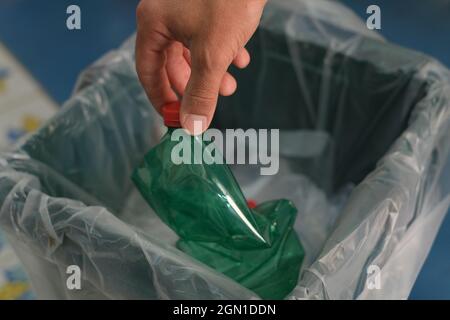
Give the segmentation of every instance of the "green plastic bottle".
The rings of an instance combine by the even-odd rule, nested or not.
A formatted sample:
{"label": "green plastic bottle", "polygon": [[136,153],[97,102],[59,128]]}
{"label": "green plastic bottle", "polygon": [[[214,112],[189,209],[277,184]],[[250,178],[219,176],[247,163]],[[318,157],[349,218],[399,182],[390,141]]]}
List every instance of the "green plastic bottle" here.
{"label": "green plastic bottle", "polygon": [[[262,203],[254,209],[250,209],[244,196],[229,167],[224,164],[216,164],[207,143],[203,142],[202,135],[194,136],[189,135],[179,126],[179,112],[180,104],[176,102],[163,107],[164,122],[169,128],[159,144],[147,153],[142,164],[134,171],[132,179],[145,199],[163,221],[176,232],[180,239],[176,244],[179,249],[207,265],[226,275],[255,292],[263,299],[282,299],[296,286],[304,253],[293,227],[297,211],[294,205],[289,200],[279,200]],[[189,141],[192,149],[201,148],[203,159],[200,164],[195,164],[193,151],[189,163],[175,164],[172,160],[172,152],[180,142],[180,137]]]}

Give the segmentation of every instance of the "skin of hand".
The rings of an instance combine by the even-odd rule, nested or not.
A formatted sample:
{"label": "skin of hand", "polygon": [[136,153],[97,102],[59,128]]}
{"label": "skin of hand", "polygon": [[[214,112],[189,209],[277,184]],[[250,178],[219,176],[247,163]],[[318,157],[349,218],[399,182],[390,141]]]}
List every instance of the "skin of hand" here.
{"label": "skin of hand", "polygon": [[219,94],[225,96],[232,95],[237,87],[236,80],[227,71],[231,64],[244,69],[250,62],[250,55],[244,47],[256,30],[262,15],[266,0],[140,0],[137,11],[136,67],[139,78],[151,102],[160,114],[163,105],[176,101],[182,96],[180,119],[182,126],[189,132],[195,134],[203,132],[210,124],[214,114]]}

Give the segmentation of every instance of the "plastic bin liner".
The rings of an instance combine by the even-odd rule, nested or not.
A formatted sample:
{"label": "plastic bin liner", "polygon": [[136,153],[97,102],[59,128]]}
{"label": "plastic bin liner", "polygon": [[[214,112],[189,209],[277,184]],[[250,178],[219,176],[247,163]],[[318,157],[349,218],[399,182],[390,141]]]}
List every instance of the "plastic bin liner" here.
{"label": "plastic bin liner", "polygon": [[[253,57],[253,63],[244,71],[232,70],[241,85],[233,97],[221,99],[214,121],[216,128],[280,128],[280,171],[275,176],[260,176],[255,166],[233,166],[233,171],[246,196],[259,201],[283,198],[292,200],[299,211],[295,229],[305,249],[305,257],[297,285],[287,298],[359,299],[372,298],[407,298],[449,206],[450,192],[442,183],[442,169],[447,161],[450,137],[450,75],[447,69],[430,57],[388,43],[367,29],[353,14],[337,2],[318,0],[275,0],[268,3],[259,29],[248,45]],[[38,298],[252,299],[256,294],[176,249],[177,236],[150,210],[129,179],[133,169],[143,160],[145,152],[159,141],[162,125],[147,100],[135,74],[132,39],[121,48],[107,55],[81,75],[74,95],[55,117],[11,151],[0,155],[0,225],[24,265]],[[69,290],[66,285],[69,265],[78,265],[82,273],[81,290]]]}

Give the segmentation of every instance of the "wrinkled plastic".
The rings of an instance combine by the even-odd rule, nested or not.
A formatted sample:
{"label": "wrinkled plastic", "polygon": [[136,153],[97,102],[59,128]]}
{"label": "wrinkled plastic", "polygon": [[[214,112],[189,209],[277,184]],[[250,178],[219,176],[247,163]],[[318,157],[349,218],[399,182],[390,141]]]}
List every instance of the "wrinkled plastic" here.
{"label": "wrinkled plastic", "polygon": [[[304,254],[293,228],[297,211],[293,204],[287,200],[279,200],[264,203],[251,210],[232,173],[226,164],[219,164],[214,161],[216,157],[214,145],[205,143],[202,136],[190,136],[182,129],[170,128],[159,144],[146,154],[143,163],[133,172],[133,180],[141,193],[162,220],[175,231],[181,239],[177,243],[177,248],[209,266],[223,273],[266,299],[281,299],[291,292],[297,283],[300,267]],[[191,151],[200,150],[201,159],[197,159],[192,151],[188,163],[175,164],[172,158],[182,140],[189,142]]]}
{"label": "wrinkled plastic", "polygon": [[[407,298],[449,206],[449,192],[442,180],[442,171],[448,160],[450,133],[450,77],[447,68],[427,56],[390,44],[366,29],[365,24],[337,2],[318,0],[270,0],[259,30],[249,45],[253,63],[244,71],[231,70],[240,82],[236,95],[221,100],[214,122],[218,128],[280,127],[280,173],[263,178],[253,166],[231,167],[245,195],[258,201],[285,198],[293,201],[299,211],[295,229],[305,249],[305,257],[296,288],[289,294],[289,298],[364,299],[370,298],[399,299]],[[23,263],[38,298],[131,298],[252,299],[258,296],[231,279],[188,256],[175,247],[178,238],[151,210],[133,187],[130,176],[147,151],[159,141],[162,127],[137,79],[132,48],[134,39],[122,48],[109,54],[82,75],[74,95],[56,117],[12,151],[0,154],[0,225]],[[82,290],[68,290],[66,286],[66,267],[78,264],[83,271]],[[379,289],[370,290],[373,270],[378,271]]]}
{"label": "wrinkled plastic", "polygon": [[165,134],[160,143],[147,154],[143,163],[133,174],[134,181],[145,198],[160,217],[167,224],[185,241],[214,242],[228,248],[249,249],[267,248],[271,246],[273,241],[273,235],[270,224],[265,221],[258,221],[258,216],[253,215],[231,172],[226,165],[214,163],[214,157],[203,142],[201,136],[191,137],[187,136],[183,129],[177,131],[183,135],[180,139],[187,139],[193,150],[201,149],[202,160],[206,163],[196,164],[193,154],[191,164],[175,164],[172,160],[172,154],[180,143],[179,139],[172,139],[172,133],[177,130],[171,127],[166,135]]}

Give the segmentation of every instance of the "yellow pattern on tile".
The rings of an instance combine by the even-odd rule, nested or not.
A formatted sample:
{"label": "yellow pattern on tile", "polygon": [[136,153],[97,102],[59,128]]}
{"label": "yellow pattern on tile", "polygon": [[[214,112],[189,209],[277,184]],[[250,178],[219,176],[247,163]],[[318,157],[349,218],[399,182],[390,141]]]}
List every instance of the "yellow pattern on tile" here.
{"label": "yellow pattern on tile", "polygon": [[16,282],[12,283],[9,283],[2,287],[0,287],[0,300],[13,300],[17,299],[21,296],[29,289],[29,285],[27,283],[23,282]]}

